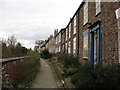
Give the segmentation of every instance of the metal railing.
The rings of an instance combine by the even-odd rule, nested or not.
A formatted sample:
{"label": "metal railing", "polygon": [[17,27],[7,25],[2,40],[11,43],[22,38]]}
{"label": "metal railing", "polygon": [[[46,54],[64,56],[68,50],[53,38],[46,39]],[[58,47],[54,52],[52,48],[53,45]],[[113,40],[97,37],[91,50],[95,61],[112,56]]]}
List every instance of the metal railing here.
{"label": "metal railing", "polygon": [[24,56],[22,57],[18,57],[6,58],[0,59],[0,63],[3,63],[1,64],[5,63],[15,61],[27,58],[30,56]]}

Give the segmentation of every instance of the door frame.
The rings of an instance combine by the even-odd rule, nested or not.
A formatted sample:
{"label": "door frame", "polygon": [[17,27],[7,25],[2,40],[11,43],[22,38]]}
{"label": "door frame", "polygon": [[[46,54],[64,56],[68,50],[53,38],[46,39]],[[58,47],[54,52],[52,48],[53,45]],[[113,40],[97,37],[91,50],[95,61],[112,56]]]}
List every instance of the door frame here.
{"label": "door frame", "polygon": [[98,49],[97,54],[98,52],[97,57],[97,64],[100,64],[101,60],[101,35],[100,28],[100,24],[99,23],[95,25],[90,28],[90,63],[93,64],[94,64],[94,31],[97,31],[98,40],[97,51]]}

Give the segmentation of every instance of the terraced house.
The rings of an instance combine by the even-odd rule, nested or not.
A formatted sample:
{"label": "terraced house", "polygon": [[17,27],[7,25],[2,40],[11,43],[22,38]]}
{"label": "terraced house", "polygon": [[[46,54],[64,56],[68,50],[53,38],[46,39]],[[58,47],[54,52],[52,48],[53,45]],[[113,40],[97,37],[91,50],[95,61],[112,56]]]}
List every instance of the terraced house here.
{"label": "terraced house", "polygon": [[120,36],[118,36],[118,24],[115,12],[116,10],[116,9],[120,8],[120,1],[118,0],[113,1],[115,2],[101,2],[100,0],[96,0],[96,2],[82,2],[76,12],[70,20],[67,26],[63,29],[61,29],[55,37],[56,37],[56,43],[57,45],[56,52],[72,53],[79,56],[79,58],[80,62],[84,63],[88,63],[88,62],[96,64],[103,63],[103,64],[107,64],[112,62],[117,63],[119,62],[119,49],[118,42],[119,42],[118,38],[120,38]]}

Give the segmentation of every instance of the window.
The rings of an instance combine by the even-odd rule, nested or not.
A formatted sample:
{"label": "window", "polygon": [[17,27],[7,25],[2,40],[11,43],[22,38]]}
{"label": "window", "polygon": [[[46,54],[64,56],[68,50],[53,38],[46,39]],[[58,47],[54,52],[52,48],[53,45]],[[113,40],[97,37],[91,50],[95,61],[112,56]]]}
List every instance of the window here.
{"label": "window", "polygon": [[67,42],[66,44],[66,54],[67,52]]}
{"label": "window", "polygon": [[59,42],[59,35],[57,35],[57,45]]}
{"label": "window", "polygon": [[69,26],[69,39],[71,36],[71,23]]}
{"label": "window", "polygon": [[68,29],[66,29],[66,42],[68,38]]}
{"label": "window", "polygon": [[59,32],[59,42],[61,42],[61,34]]}
{"label": "window", "polygon": [[84,15],[83,13],[84,17],[84,26],[88,21],[88,2],[86,2],[84,6]]}
{"label": "window", "polygon": [[71,49],[70,40],[68,43],[68,53],[71,53],[70,50]]}
{"label": "window", "polygon": [[73,40],[73,53],[76,53],[76,36]]}
{"label": "window", "polygon": [[100,0],[96,0],[96,15],[101,12],[101,7]]}
{"label": "window", "polygon": [[88,59],[88,31],[87,29],[84,33],[83,31],[83,57],[84,59]]}
{"label": "window", "polygon": [[118,29],[120,29],[120,18],[118,21]]}
{"label": "window", "polygon": [[62,51],[60,49],[60,47],[59,45],[58,52]]}
{"label": "window", "polygon": [[120,2],[120,0],[112,0],[115,2]]}
{"label": "window", "polygon": [[57,43],[57,36],[55,39],[56,45]]}
{"label": "window", "polygon": [[74,18],[74,34],[76,34],[76,15]]}

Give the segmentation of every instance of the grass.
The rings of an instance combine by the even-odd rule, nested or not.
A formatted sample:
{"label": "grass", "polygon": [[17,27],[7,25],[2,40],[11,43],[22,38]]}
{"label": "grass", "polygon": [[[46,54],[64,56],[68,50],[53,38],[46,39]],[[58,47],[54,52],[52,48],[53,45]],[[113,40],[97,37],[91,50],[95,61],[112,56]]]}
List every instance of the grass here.
{"label": "grass", "polygon": [[[60,82],[60,79],[57,74],[52,63],[51,62],[50,58],[49,60],[46,60],[46,61],[50,67],[53,73],[54,78],[55,76],[55,81],[58,82]],[[57,86],[58,86],[58,85],[57,84]]]}

